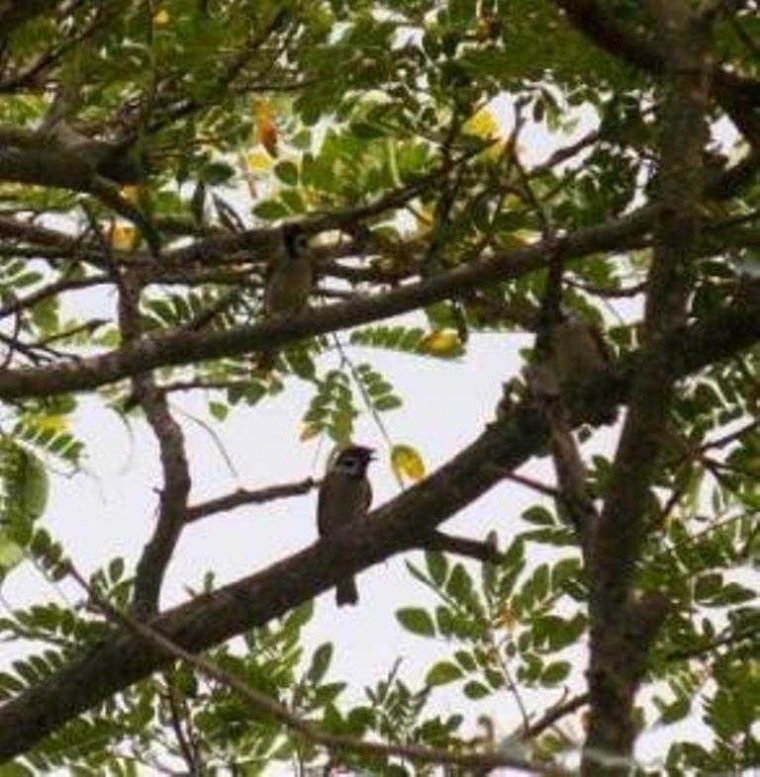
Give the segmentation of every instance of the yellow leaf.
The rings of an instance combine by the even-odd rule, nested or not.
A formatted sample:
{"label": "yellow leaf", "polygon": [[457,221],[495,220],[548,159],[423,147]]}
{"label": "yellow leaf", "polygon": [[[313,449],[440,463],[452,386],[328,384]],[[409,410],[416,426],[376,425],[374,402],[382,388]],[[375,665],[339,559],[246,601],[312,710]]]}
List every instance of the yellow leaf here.
{"label": "yellow leaf", "polygon": [[317,436],[322,432],[321,428],[317,425],[309,423],[310,424],[304,424],[298,439],[303,442],[307,441]]}
{"label": "yellow leaf", "polygon": [[395,445],[391,452],[391,465],[396,474],[400,477],[405,477],[412,481],[418,481],[425,477],[425,468],[424,463],[419,453],[413,447],[406,445]]}
{"label": "yellow leaf", "polygon": [[441,329],[432,331],[422,339],[419,346],[421,350],[431,354],[440,356],[451,355],[461,351],[462,345],[458,333],[452,329]]}
{"label": "yellow leaf", "polygon": [[139,199],[140,192],[139,191],[139,187],[134,185],[126,185],[121,188],[121,194],[124,199],[133,204],[137,204]]}
{"label": "yellow leaf", "polygon": [[157,12],[153,17],[153,24],[156,26],[164,26],[169,23],[170,18],[170,14],[164,9]]}
{"label": "yellow leaf", "polygon": [[258,100],[255,104],[255,116],[257,123],[265,119],[272,120],[276,117],[276,112],[272,103],[267,100]]}
{"label": "yellow leaf", "polygon": [[246,156],[246,162],[249,169],[256,172],[265,172],[272,168],[272,161],[270,156],[262,151],[258,150],[252,152]]}
{"label": "yellow leaf", "polygon": [[499,135],[499,125],[494,115],[490,109],[486,107],[481,109],[474,114],[466,121],[462,127],[463,132],[470,135],[486,140],[493,138]]}
{"label": "yellow leaf", "polygon": [[68,421],[66,416],[60,415],[50,415],[35,419],[36,425],[45,430],[56,432],[61,432],[67,430],[68,426]]}
{"label": "yellow leaf", "polygon": [[136,229],[132,224],[116,223],[112,228],[110,236],[110,241],[113,248],[119,250],[126,251],[130,251],[135,247],[135,243],[138,238]]}

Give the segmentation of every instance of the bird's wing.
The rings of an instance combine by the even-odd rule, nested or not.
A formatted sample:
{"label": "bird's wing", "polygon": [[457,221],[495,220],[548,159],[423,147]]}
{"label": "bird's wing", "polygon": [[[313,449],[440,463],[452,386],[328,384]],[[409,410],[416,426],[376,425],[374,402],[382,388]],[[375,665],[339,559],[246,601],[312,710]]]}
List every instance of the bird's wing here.
{"label": "bird's wing", "polygon": [[605,366],[610,366],[612,363],[612,353],[609,345],[605,339],[599,327],[589,324],[588,329],[589,335],[594,342],[602,359]]}
{"label": "bird's wing", "polygon": [[334,473],[327,473],[324,478],[318,494],[317,517],[317,523],[319,535],[322,536],[329,534],[332,527],[335,523],[333,513],[339,506],[336,502],[335,495],[336,485]]}
{"label": "bird's wing", "polygon": [[362,512],[365,514],[368,512],[371,505],[373,496],[372,489],[370,481],[366,478],[364,478],[363,483],[364,494],[363,495],[363,508]]}

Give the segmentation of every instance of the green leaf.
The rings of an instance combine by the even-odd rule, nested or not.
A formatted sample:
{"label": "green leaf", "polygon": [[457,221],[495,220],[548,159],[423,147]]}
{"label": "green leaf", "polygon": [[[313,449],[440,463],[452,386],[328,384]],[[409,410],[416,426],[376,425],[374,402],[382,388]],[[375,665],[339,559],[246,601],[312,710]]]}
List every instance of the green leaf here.
{"label": "green leaf", "polygon": [[473,700],[481,699],[491,694],[492,691],[485,685],[477,681],[473,680],[467,682],[464,686],[463,691],[466,697]]}
{"label": "green leaf", "polygon": [[454,656],[457,661],[462,667],[465,670],[469,672],[475,671],[477,667],[475,660],[466,650],[459,650],[455,652]]}
{"label": "green leaf", "polygon": [[671,724],[686,718],[691,709],[690,697],[683,696],[678,698],[673,702],[664,706],[661,710],[661,722],[664,724]]}
{"label": "green leaf", "polygon": [[221,402],[213,401],[209,403],[209,410],[213,417],[220,421],[224,421],[228,415],[230,409],[228,405]]}
{"label": "green leaf", "polygon": [[543,507],[537,505],[529,508],[522,513],[522,518],[527,522],[535,525],[544,526],[549,526],[554,525],[555,522],[554,517],[550,511]]}
{"label": "green leaf", "polygon": [[6,574],[20,563],[24,558],[24,552],[22,547],[18,544],[5,536],[5,532],[0,529],[0,582],[4,578]]}
{"label": "green leaf", "polygon": [[386,134],[383,128],[367,122],[355,122],[351,124],[351,131],[355,136],[364,140],[370,140],[382,137]]}
{"label": "green leaf", "polygon": [[378,411],[385,412],[401,407],[403,403],[399,397],[392,395],[389,395],[378,398],[373,404]]}
{"label": "green leaf", "polygon": [[445,581],[447,573],[448,563],[444,554],[434,551],[427,551],[425,554],[426,564],[430,577],[436,585],[441,586]]}
{"label": "green leaf", "polygon": [[396,611],[396,617],[400,624],[408,631],[418,635],[431,637],[435,635],[435,628],[433,620],[426,610],[419,608],[413,608],[402,608]]}
{"label": "green leaf", "polygon": [[285,183],[290,186],[297,186],[299,177],[297,165],[290,161],[282,161],[275,165],[274,170],[276,176]]}
{"label": "green leaf", "polygon": [[311,664],[307,674],[308,679],[315,685],[319,684],[325,675],[331,662],[333,653],[333,644],[328,642],[319,646],[313,654]]}
{"label": "green leaf", "polygon": [[311,620],[314,612],[314,602],[312,600],[303,603],[294,609],[285,619],[283,626],[284,632],[297,633],[307,623]]}
{"label": "green leaf", "polygon": [[117,557],[110,562],[108,569],[108,576],[111,582],[114,583],[118,582],[123,576],[125,569],[125,560],[121,557]]}
{"label": "green leaf", "polygon": [[470,576],[465,569],[463,565],[458,563],[454,568],[446,586],[447,593],[459,601],[465,602],[469,600],[469,595],[472,590],[472,581]]}
{"label": "green leaf", "polygon": [[200,176],[204,182],[212,186],[224,184],[234,177],[235,173],[234,169],[222,162],[210,162],[204,166],[201,171]]}
{"label": "green leaf", "polygon": [[540,680],[542,685],[547,686],[552,686],[564,681],[570,672],[571,664],[566,661],[560,661],[549,664],[542,672]]}
{"label": "green leaf", "polygon": [[253,207],[253,213],[260,218],[266,220],[276,220],[286,217],[289,213],[288,209],[280,202],[272,200],[266,200]]}
{"label": "green leaf", "polygon": [[695,599],[699,601],[711,598],[720,590],[723,582],[723,576],[718,573],[707,573],[699,576],[695,583],[694,593]]}
{"label": "green leaf", "polygon": [[442,661],[435,664],[428,672],[425,679],[425,684],[430,687],[444,685],[459,679],[463,676],[461,669],[451,662]]}

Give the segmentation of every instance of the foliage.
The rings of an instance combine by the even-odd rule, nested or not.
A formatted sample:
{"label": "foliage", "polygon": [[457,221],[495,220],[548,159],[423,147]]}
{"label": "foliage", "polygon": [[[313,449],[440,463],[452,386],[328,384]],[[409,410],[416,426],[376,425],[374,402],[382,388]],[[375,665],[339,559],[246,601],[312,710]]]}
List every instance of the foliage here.
{"label": "foliage", "polygon": [[[661,72],[589,41],[551,0],[324,0],[159,0],[127,3],[29,3],[0,8],[0,360],[0,380],[19,381],[0,418],[0,584],[26,564],[57,582],[68,574],[67,552],[45,523],[50,493],[86,468],[86,449],[76,432],[83,388],[129,423],[136,388],[165,399],[181,389],[207,392],[209,416],[220,425],[234,423],[241,405],[266,412],[281,393],[304,389],[293,445],[347,446],[365,419],[390,452],[387,468],[403,486],[424,487],[437,438],[407,443],[395,410],[416,408],[386,365],[393,359],[411,370],[434,368],[454,382],[474,345],[536,330],[551,260],[567,259],[564,305],[602,328],[624,380],[639,368],[653,250],[651,230],[563,253],[562,237],[607,224],[659,196]],[[677,386],[643,509],[641,550],[627,573],[637,594],[664,593],[672,607],[647,660],[635,722],[640,732],[673,728],[665,749],[640,764],[641,773],[735,773],[760,766],[760,612],[758,600],[760,432],[758,428],[760,353],[735,318],[755,299],[760,189],[755,171],[733,189],[698,203],[703,231],[689,265],[689,308],[678,335],[706,331],[724,316],[730,323]],[[481,563],[434,550],[405,564],[419,596],[395,609],[399,628],[437,655],[411,680],[401,659],[378,679],[339,678],[334,659],[365,635],[348,634],[314,645],[312,601],[207,652],[205,657],[325,733],[467,753],[491,751],[560,764],[583,746],[585,719],[575,706],[553,726],[531,727],[584,689],[592,579],[561,494],[557,510],[542,496],[518,520],[504,499],[499,560]],[[179,661],[77,715],[0,771],[0,777],[54,772],[126,777],[150,770],[250,776],[288,767],[301,776],[330,766],[356,773],[432,775],[433,767],[404,758],[327,751],[249,706],[232,690]],[[95,655],[116,628],[86,604],[72,601],[3,609],[0,636],[21,655],[0,670],[0,699],[17,699],[55,677],[62,667]],[[753,87],[729,108],[711,106],[712,137],[704,150],[708,185],[729,164],[754,157],[736,112],[757,116],[760,23],[751,3],[727,4],[716,21],[712,60]],[[264,321],[263,290],[286,223],[305,226],[318,277],[307,311],[284,321]],[[106,556],[90,584],[112,604],[127,611],[135,591],[133,560]],[[651,23],[640,3],[616,0],[603,4],[611,19],[650,44]],[[588,483],[599,506],[615,483],[614,460],[597,453],[588,457]],[[538,431],[517,418],[525,457],[547,453]],[[271,371],[257,362],[262,321],[278,350]],[[496,419],[508,421],[525,387],[514,377]],[[158,363],[129,362],[138,350],[147,360],[172,336],[182,355],[164,349]],[[164,445],[172,430],[155,408],[150,423]],[[49,391],[34,389],[33,377],[49,369]],[[674,726],[685,719],[701,727],[693,737]],[[216,590],[210,578],[194,602]],[[420,545],[399,531],[404,550]],[[139,296],[130,315],[127,286]],[[161,451],[165,472],[178,462]]]}

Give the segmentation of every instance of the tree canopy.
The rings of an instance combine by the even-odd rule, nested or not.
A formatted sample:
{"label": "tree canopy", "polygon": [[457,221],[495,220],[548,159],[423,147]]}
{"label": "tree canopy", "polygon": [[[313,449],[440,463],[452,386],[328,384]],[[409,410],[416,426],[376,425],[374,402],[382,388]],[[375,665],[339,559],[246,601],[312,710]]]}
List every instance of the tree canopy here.
{"label": "tree canopy", "polygon": [[[484,774],[501,767],[541,774],[738,773],[760,765],[760,611],[757,606],[760,341],[760,10],[755,0],[528,0],[7,0],[0,4],[0,570],[3,581],[32,563],[51,579],[76,585],[87,604],[40,602],[0,613],[0,633],[22,655],[0,669],[0,776],[63,771],[76,775],[313,773]],[[414,366],[444,359],[455,373],[481,337],[508,343],[518,333],[535,339],[515,373],[502,375],[501,400],[473,439],[438,469],[425,473],[425,441],[389,443],[384,463],[404,487],[362,521],[223,587],[207,586],[162,609],[162,587],[186,525],[247,505],[265,522],[267,504],[311,493],[322,474],[199,501],[192,492],[193,458],[175,401],[189,394],[204,396],[208,428],[231,426],[244,406],[266,415],[276,395],[307,389],[300,428],[282,427],[295,446],[346,446],[363,416],[380,430],[405,399],[374,359],[383,351]],[[132,424],[143,417],[157,445],[161,471],[153,528],[136,563],[104,552],[99,570],[85,576],[45,522],[50,479],[85,469],[88,451],[76,419],[85,396]],[[350,644],[347,633],[307,650],[303,636],[318,597],[346,577],[408,552],[408,575],[431,594],[427,608],[398,601],[398,628],[445,642],[449,655],[411,683],[396,671],[360,679],[365,694],[353,703],[331,668],[333,654]],[[296,225],[307,238],[316,280],[305,312],[266,315],[262,296],[286,230]],[[458,536],[443,524],[482,496],[503,484],[535,492],[535,504],[518,516],[506,509],[498,536]],[[592,372],[570,358],[572,343],[545,345],[562,321],[575,321],[603,340],[609,368]],[[703,727],[678,729],[657,752],[635,751],[637,737],[693,718]],[[517,470],[550,456],[557,482],[542,481]],[[512,733],[477,709],[495,699],[516,727]],[[443,714],[434,706],[440,692],[463,698],[463,714]],[[540,688],[554,700],[541,710],[526,709],[523,695]],[[613,434],[614,445],[592,455],[578,445]],[[274,369],[261,369],[259,356],[274,349]],[[452,413],[470,413],[465,394]]]}

